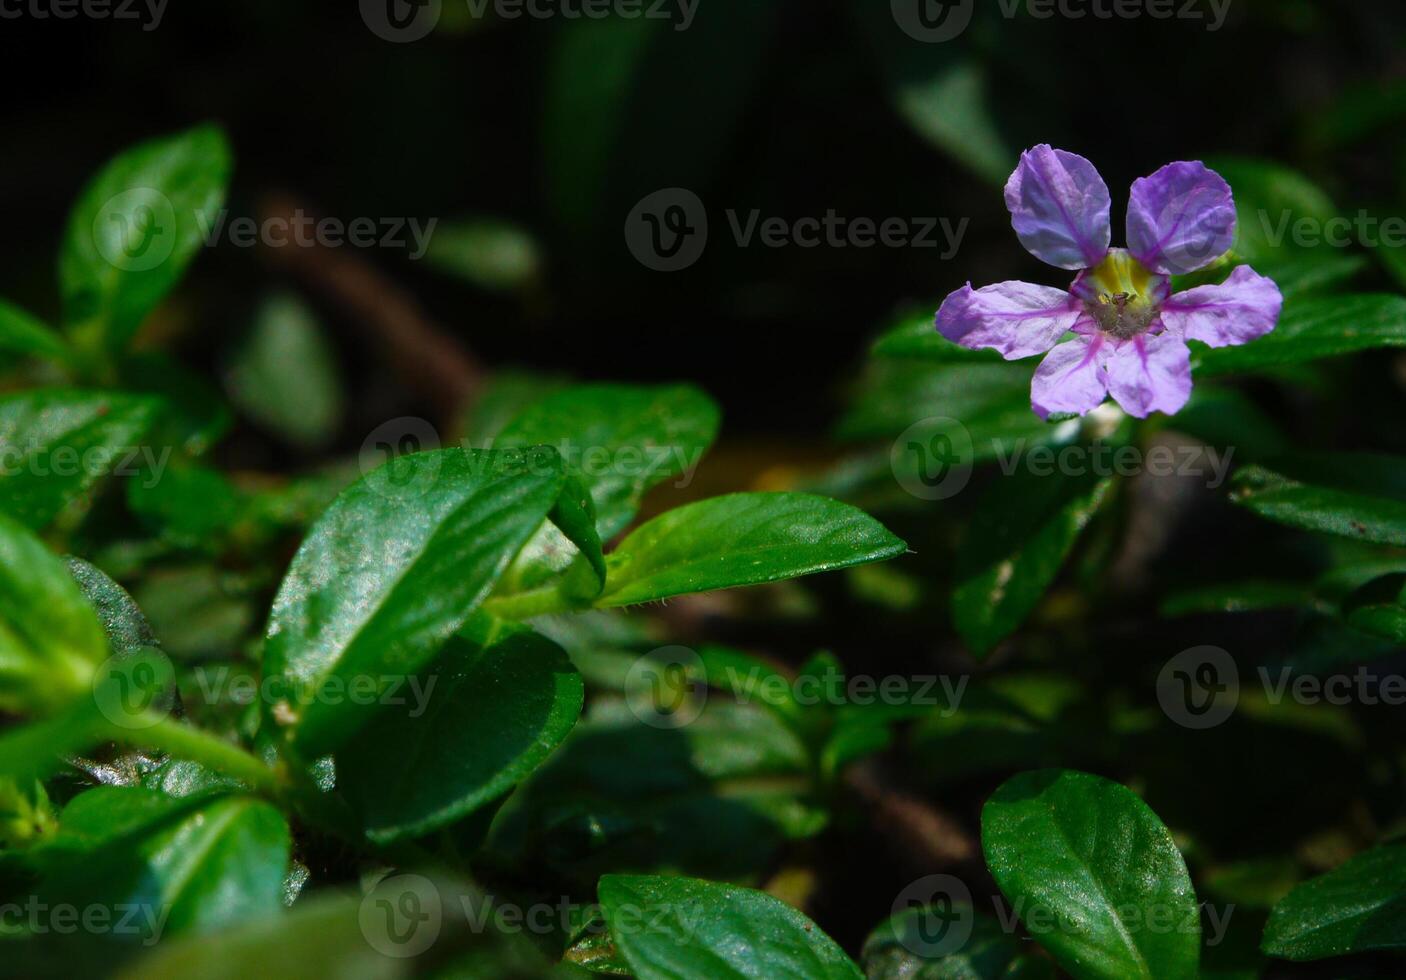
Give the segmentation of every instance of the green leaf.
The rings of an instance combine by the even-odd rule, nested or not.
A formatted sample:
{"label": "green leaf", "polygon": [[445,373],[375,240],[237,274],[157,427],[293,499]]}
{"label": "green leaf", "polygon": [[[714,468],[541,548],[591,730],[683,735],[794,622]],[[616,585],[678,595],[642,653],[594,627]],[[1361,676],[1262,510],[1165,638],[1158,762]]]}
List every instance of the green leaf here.
{"label": "green leaf", "polygon": [[338,783],[361,814],[369,837],[381,842],[421,836],[456,821],[500,798],[541,764],[574,727],[585,699],[583,681],[560,646],[528,630],[512,627],[502,636],[503,624],[483,615],[472,619],[463,636],[450,639],[435,662],[402,690],[405,705],[386,708],[336,753]]}
{"label": "green leaf", "polygon": [[951,600],[955,626],[974,654],[980,656],[1017,629],[1036,606],[1055,579],[1078,538],[1100,506],[1112,481],[1090,473],[1070,476],[1056,472],[1043,477],[1025,471],[1002,479],[983,495],[967,527],[956,561],[956,583]]}
{"label": "green leaf", "polygon": [[142,457],[137,446],[153,418],[155,402],[126,395],[63,389],[41,389],[0,397],[0,510],[36,529],[47,526],[69,503],[83,494],[110,470],[132,470]]}
{"label": "green leaf", "polygon": [[262,303],[248,337],[234,358],[227,375],[227,387],[232,401],[249,419],[301,448],[320,448],[335,436],[343,416],[344,400],[335,354],[311,309],[293,293],[279,293]]}
{"label": "green leaf", "polygon": [[569,471],[580,479],[593,496],[601,539],[609,539],[633,519],[646,489],[686,473],[689,477],[718,431],[719,415],[716,405],[702,391],[687,385],[648,387],[602,384],[574,386],[548,395],[527,408],[502,430],[494,444],[498,449],[551,444],[563,455]]}
{"label": "green leaf", "polygon": [[1243,346],[1195,350],[1193,366],[1198,377],[1242,371],[1261,371],[1376,348],[1406,347],[1406,297],[1383,294],[1352,294],[1309,298],[1287,302],[1275,331]]}
{"label": "green leaf", "polygon": [[763,892],[685,877],[607,875],[600,880],[598,896],[616,948],[639,980],[728,980],[738,978],[804,977],[808,980],[854,980],[862,975],[837,944],[798,910]]}
{"label": "green leaf", "polygon": [[[117,808],[111,820],[128,822],[121,832],[102,830],[100,845],[49,871],[35,891],[49,904],[69,903],[81,908],[97,904],[108,908],[133,906],[149,910],[132,923],[135,934],[124,938],[148,943],[163,935],[216,930],[238,920],[279,911],[291,845],[288,825],[280,812],[269,804],[244,797],[219,797],[180,807],[169,818],[152,820],[152,809],[166,809],[165,797],[151,790],[127,787],[108,789],[101,806]],[[101,808],[87,807],[83,821],[106,823]],[[132,801],[122,798],[139,794],[147,798],[149,806],[133,809]],[[60,819],[60,833],[71,820],[66,811]]]}
{"label": "green leaf", "polygon": [[37,711],[43,713],[59,710],[86,691],[94,669],[108,656],[108,645],[100,622],[62,560],[50,553],[45,545],[20,525],[0,514],[0,706],[9,711]]}
{"label": "green leaf", "polygon": [[1197,976],[1201,937],[1199,910],[1186,865],[1168,830],[1147,805],[1125,787],[1097,776],[1066,770],[1043,770],[1019,774],[1001,785],[982,810],[982,843],[988,867],[1005,897],[1015,906],[1031,935],[1077,978],[1188,980]]}
{"label": "green leaf", "polygon": [[207,124],[177,135],[144,142],[115,157],[82,191],[70,215],[59,259],[60,282],[67,326],[83,341],[113,354],[124,349],[141,322],[174,287],[216,223],[224,201],[231,168],[229,147],[221,130]]}
{"label": "green leaf", "polygon": [[70,556],[65,558],[69,573],[97,614],[112,652],[118,654],[155,645],[157,641],[147,620],[130,594],[99,568],[82,559]]}
{"label": "green leaf", "polygon": [[700,501],[671,510],[641,525],[624,539],[608,559],[607,585],[596,606],[619,606],[647,602],[683,594],[776,581],[895,557],[905,552],[906,545],[874,519],[853,507],[827,498],[797,493],[737,493]]}
{"label": "green leaf", "polygon": [[1354,857],[1335,870],[1298,885],[1274,907],[1266,926],[1261,948],[1268,955],[1302,961],[1373,951],[1406,949],[1406,844],[1383,845]]}
{"label": "green leaf", "polygon": [[1249,466],[1236,473],[1233,500],[1265,518],[1294,527],[1384,544],[1406,545],[1406,459],[1383,455],[1341,453],[1337,454],[1306,454],[1273,460],[1263,466]]}
{"label": "green leaf", "polygon": [[370,684],[372,702],[398,678],[418,672],[465,621],[518,551],[544,521],[560,495],[565,479],[559,455],[541,446],[531,453],[449,449],[401,456],[376,469],[341,494],[316,523],[298,551],[274,601],[264,648],[264,674],[279,691],[279,705],[270,713],[274,721],[291,728],[294,742],[311,758],[329,751],[366,721],[376,705],[365,703],[368,694],[331,696],[327,685]]}
{"label": "green leaf", "polygon": [[61,360],[68,356],[69,350],[61,335],[49,328],[46,324],[17,306],[0,299],[0,350],[40,356]]}
{"label": "green leaf", "polygon": [[594,576],[594,584],[590,591],[592,596],[600,592],[606,580],[606,566],[600,536],[598,532],[595,506],[589,491],[576,476],[568,475],[564,483],[563,489],[550,515],[551,522],[574,546],[589,566]]}

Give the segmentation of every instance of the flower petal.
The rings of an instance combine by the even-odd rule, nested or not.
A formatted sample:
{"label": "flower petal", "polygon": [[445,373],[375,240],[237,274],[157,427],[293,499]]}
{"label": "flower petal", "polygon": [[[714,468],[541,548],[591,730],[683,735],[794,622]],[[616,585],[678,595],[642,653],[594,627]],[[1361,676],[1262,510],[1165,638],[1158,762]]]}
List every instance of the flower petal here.
{"label": "flower petal", "polygon": [[1012,215],[1012,224],[1023,246],[1041,260],[1060,268],[1075,270],[1096,265],[1105,255],[1111,241],[1110,198],[1107,186],[1093,165],[1083,157],[1042,144],[1025,152],[1005,187],[1005,201]]}
{"label": "flower petal", "polygon": [[993,348],[1009,360],[1046,352],[1072,327],[1081,314],[1080,303],[1065,290],[1017,281],[1007,281],[973,290],[970,283],[948,295],[936,315],[936,329],[949,340],[969,348]]}
{"label": "flower petal", "polygon": [[1168,164],[1149,176],[1134,181],[1131,188],[1126,227],[1128,248],[1138,260],[1153,270],[1166,274],[1184,274],[1203,267],[1229,250],[1233,244],[1236,224],[1236,211],[1230,186],[1221,176],[1198,161],[1184,161]]}
{"label": "flower petal", "polygon": [[1255,273],[1249,266],[1237,266],[1223,283],[1196,287],[1171,296],[1162,304],[1161,321],[1168,331],[1187,339],[1195,339],[1214,347],[1244,344],[1274,330],[1283,305],[1282,294],[1273,280]]}
{"label": "flower petal", "polygon": [[1144,334],[1122,342],[1112,350],[1107,360],[1106,369],[1109,391],[1121,407],[1129,414],[1143,419],[1155,410],[1173,415],[1185,405],[1190,395],[1192,385],[1189,348],[1179,337],[1169,332],[1156,335]]}
{"label": "flower petal", "polygon": [[1043,419],[1054,413],[1073,413],[1082,415],[1097,407],[1108,392],[1103,366],[1108,345],[1103,335],[1096,333],[1078,337],[1055,346],[1041,363],[1034,374],[1031,391],[1033,411]]}

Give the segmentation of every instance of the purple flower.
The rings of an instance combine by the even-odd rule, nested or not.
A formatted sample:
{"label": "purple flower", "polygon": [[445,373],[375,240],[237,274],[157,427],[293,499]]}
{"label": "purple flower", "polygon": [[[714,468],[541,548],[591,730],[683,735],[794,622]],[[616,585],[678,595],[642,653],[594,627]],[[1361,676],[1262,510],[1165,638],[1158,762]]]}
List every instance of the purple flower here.
{"label": "purple flower", "polygon": [[1005,198],[1018,239],[1036,257],[1059,268],[1079,271],[1068,291],[1014,280],[974,289],[970,283],[948,295],[935,317],[937,329],[946,338],[968,348],[992,347],[1009,360],[1047,352],[1032,381],[1032,409],[1043,419],[1054,413],[1087,414],[1110,394],[1127,413],[1142,418],[1154,411],[1174,414],[1188,402],[1191,386],[1189,338],[1214,347],[1246,343],[1274,329],[1283,299],[1275,282],[1239,265],[1224,282],[1171,293],[1170,276],[1201,269],[1229,250],[1234,238],[1236,215],[1230,186],[1200,162],[1174,162],[1132,184],[1126,226],[1127,248],[1110,248],[1110,196],[1106,184],[1088,159],[1042,144],[1026,152],[1005,187]]}

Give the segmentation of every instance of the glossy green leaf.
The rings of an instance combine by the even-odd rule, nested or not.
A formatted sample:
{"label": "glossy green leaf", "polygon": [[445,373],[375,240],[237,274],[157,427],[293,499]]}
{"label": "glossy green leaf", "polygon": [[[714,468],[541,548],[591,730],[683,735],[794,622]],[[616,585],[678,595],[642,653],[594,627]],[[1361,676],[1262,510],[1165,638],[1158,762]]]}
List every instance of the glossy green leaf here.
{"label": "glossy green leaf", "polygon": [[601,384],[575,386],[550,394],[527,408],[501,431],[493,445],[503,448],[549,445],[556,447],[566,461],[568,469],[592,492],[601,539],[608,539],[632,521],[646,489],[684,474],[689,477],[718,431],[719,415],[716,405],[702,391],[687,385],[650,387]]}
{"label": "glossy green leaf", "polygon": [[149,623],[135,601],[124,588],[91,563],[72,556],[65,558],[69,573],[97,614],[112,652],[118,654],[157,644]]}
{"label": "glossy green leaf", "polygon": [[153,417],[155,402],[126,395],[63,389],[40,389],[0,397],[0,510],[33,528],[42,528],[107,473],[120,471],[128,476],[152,458],[160,459],[161,451],[138,446]]}
{"label": "glossy green leaf", "polygon": [[982,498],[966,530],[956,561],[956,584],[952,596],[953,618],[958,631],[975,654],[983,655],[1022,624],[1054,581],[1076,541],[1101,504],[1112,482],[1091,473],[1072,476],[1056,472],[1042,477],[1023,471],[999,480]]}
{"label": "glossy green leaf", "polygon": [[[288,825],[280,812],[267,803],[237,796],[219,797],[182,807],[172,806],[173,816],[152,820],[150,812],[135,813],[117,794],[155,797],[152,807],[167,807],[161,794],[137,788],[118,788],[104,796],[103,806],[116,806],[134,825],[128,832],[101,831],[102,844],[51,870],[38,885],[37,893],[51,903],[146,908],[147,914],[136,918],[132,935],[118,936],[134,942],[184,932],[209,932],[240,920],[278,911],[291,846]],[[83,818],[90,823],[103,814],[88,812]],[[63,833],[66,814],[59,821]]]}
{"label": "glossy green leaf", "polygon": [[82,342],[113,352],[123,350],[143,319],[165,298],[206,240],[217,228],[231,169],[230,150],[220,129],[207,125],[137,145],[114,158],[84,188],[72,210],[58,260],[66,324]]}
{"label": "glossy green leaf", "polygon": [[107,657],[107,643],[101,624],[62,560],[52,554],[45,545],[20,525],[0,514],[0,706],[9,711],[55,711],[85,692],[94,668]]}
{"label": "glossy green leaf", "polygon": [[226,386],[235,405],[251,420],[299,447],[312,448],[323,446],[335,435],[342,418],[344,401],[336,356],[312,310],[294,294],[282,293],[270,297],[259,308],[248,336],[234,358],[226,375]]}
{"label": "glossy green leaf", "polygon": [[1200,349],[1195,352],[1193,366],[1198,376],[1283,367],[1375,348],[1394,348],[1406,346],[1406,297],[1383,294],[1351,294],[1309,298],[1286,302],[1278,325],[1270,334],[1242,346]]}
{"label": "glossy green leaf", "polygon": [[1406,460],[1390,456],[1342,453],[1338,454],[1305,454],[1273,460],[1263,466],[1246,467],[1235,475],[1233,500],[1264,518],[1294,527],[1383,544],[1406,545]]}
{"label": "glossy green leaf", "polygon": [[1017,910],[1031,935],[1072,975],[1079,978],[1190,980],[1198,975],[1201,935],[1199,910],[1186,865],[1168,830],[1147,805],[1125,787],[1097,776],[1066,770],[1042,770],[1019,775],[1002,784],[983,807],[981,837],[987,864],[1000,889]]}
{"label": "glossy green leaf", "polygon": [[696,502],[664,513],[633,530],[608,557],[607,588],[595,603],[600,606],[620,606],[652,601],[688,593],[765,583],[896,557],[906,551],[906,545],[874,519],[855,508],[827,498],[797,493],[737,493]]}
{"label": "glossy green leaf", "polygon": [[[546,518],[562,490],[565,477],[559,455],[541,447],[530,453],[449,449],[401,456],[387,463],[344,491],[315,524],[294,558],[273,605],[264,648],[264,674],[278,688],[281,706],[271,712],[275,722],[292,728],[295,741],[310,757],[322,754],[357,730],[374,712],[374,701],[397,679],[418,672],[468,617],[515,555]],[[353,700],[347,693],[350,682],[366,689]],[[329,683],[343,692],[333,697]]]}
{"label": "glossy green leaf", "polygon": [[496,800],[538,767],[574,727],[584,701],[583,681],[560,646],[526,629],[506,626],[486,616],[472,618],[464,636],[451,639],[433,663],[399,692],[406,703],[387,707],[336,753],[339,784],[361,814],[369,836],[381,842],[421,836],[458,820]]}
{"label": "glossy green leaf", "polygon": [[0,350],[59,359],[65,358],[69,353],[63,338],[46,324],[19,307],[0,299]]}
{"label": "glossy green leaf", "polygon": [[607,875],[600,880],[598,897],[617,950],[639,980],[727,980],[745,978],[805,977],[809,980],[854,980],[862,975],[837,944],[798,910],[763,892],[685,877]]}
{"label": "glossy green leaf", "polygon": [[1298,885],[1275,906],[1266,926],[1261,949],[1268,955],[1295,960],[1313,960],[1377,950],[1406,950],[1406,844],[1389,844],[1358,855],[1335,870]]}

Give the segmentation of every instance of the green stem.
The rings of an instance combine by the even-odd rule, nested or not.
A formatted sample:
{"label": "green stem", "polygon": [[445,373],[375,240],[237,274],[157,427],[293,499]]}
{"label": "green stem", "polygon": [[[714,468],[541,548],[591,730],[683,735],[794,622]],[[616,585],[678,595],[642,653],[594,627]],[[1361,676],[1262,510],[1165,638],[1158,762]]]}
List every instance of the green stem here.
{"label": "green stem", "polygon": [[580,610],[589,606],[589,600],[583,601],[573,600],[554,585],[514,594],[491,597],[482,604],[484,610],[499,618],[519,621],[542,615]]}
{"label": "green stem", "polygon": [[282,798],[285,789],[276,772],[249,752],[214,735],[170,718],[151,716],[151,723],[140,727],[115,727],[111,733],[115,739],[164,751],[178,757],[204,765],[220,773],[243,781],[259,792],[275,798]]}

